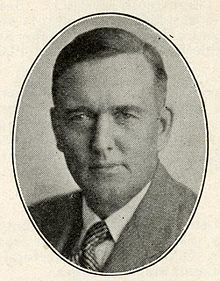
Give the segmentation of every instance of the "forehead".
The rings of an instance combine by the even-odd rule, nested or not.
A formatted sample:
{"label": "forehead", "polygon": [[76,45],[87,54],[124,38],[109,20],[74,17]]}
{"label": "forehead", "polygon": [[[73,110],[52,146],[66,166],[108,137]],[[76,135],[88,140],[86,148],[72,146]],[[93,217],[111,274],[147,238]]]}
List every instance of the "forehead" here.
{"label": "forehead", "polygon": [[107,105],[116,106],[126,104],[140,104],[149,103],[149,99],[155,99],[154,94],[154,73],[152,67],[141,53],[137,53],[133,54],[122,54],[106,58],[98,59],[77,63],[65,72],[58,80],[56,84],[57,92],[61,104],[66,107],[70,107],[76,104],[81,103],[87,104],[91,106],[109,106]]}

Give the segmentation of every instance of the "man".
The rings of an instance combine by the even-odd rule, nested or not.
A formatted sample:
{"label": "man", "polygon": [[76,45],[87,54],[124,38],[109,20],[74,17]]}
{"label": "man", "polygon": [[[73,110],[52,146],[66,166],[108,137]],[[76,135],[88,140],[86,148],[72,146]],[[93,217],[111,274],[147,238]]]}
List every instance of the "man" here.
{"label": "man", "polygon": [[81,34],[61,50],[54,67],[52,89],[54,106],[51,110],[52,123],[57,142],[57,147],[64,155],[69,170],[73,178],[82,191],[43,201],[29,209],[39,229],[48,241],[65,257],[81,267],[94,271],[111,272],[123,272],[141,267],[157,259],[171,247],[184,229],[194,206],[196,196],[189,189],[171,178],[159,161],[158,152],[164,148],[169,137],[173,118],[171,110],[165,106],[167,82],[167,75],[161,57],[155,48],[127,31],[116,28],[99,28]]}

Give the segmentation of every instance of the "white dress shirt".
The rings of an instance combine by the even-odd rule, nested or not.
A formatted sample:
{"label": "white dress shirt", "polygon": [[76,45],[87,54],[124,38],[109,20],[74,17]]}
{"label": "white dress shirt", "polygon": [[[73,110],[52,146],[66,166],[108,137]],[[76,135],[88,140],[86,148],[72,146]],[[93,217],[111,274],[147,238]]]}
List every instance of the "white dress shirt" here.
{"label": "white dress shirt", "polygon": [[[124,206],[115,212],[105,219],[105,223],[106,223],[113,239],[114,240],[107,240],[97,246],[95,250],[96,259],[100,266],[103,266],[105,262],[110,255],[115,243],[117,242],[122,231],[133,215],[138,206],[149,188],[150,182],[135,196]],[[80,238],[78,244],[80,245],[88,229],[94,224],[102,220],[90,209],[86,202],[85,198],[83,196],[83,227]]]}

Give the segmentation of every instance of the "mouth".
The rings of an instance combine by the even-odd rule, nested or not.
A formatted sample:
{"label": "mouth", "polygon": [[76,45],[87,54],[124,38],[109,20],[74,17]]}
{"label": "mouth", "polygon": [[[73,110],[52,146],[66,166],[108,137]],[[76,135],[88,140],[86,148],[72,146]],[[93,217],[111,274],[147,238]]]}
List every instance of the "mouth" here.
{"label": "mouth", "polygon": [[119,172],[123,165],[118,163],[98,163],[96,164],[95,164],[91,166],[90,165],[90,169],[92,172],[106,174],[113,174]]}

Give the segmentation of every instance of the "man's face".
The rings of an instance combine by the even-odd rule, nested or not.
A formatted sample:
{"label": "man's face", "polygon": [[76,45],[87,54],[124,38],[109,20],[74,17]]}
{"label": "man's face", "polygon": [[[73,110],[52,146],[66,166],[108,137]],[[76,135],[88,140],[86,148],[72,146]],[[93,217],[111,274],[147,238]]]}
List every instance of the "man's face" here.
{"label": "man's face", "polygon": [[79,63],[75,64],[72,68],[66,71],[57,81],[57,92],[59,96],[59,102],[52,111],[52,118],[59,149],[63,152],[69,169],[75,181],[83,191],[87,199],[102,204],[109,204],[113,210],[124,205],[148,183],[157,165],[158,139],[161,129],[160,113],[156,106],[154,80],[154,74],[151,66],[146,60],[142,54],[121,54],[116,56]]}

